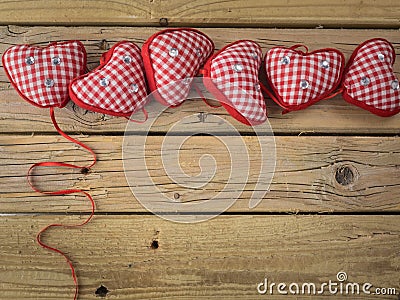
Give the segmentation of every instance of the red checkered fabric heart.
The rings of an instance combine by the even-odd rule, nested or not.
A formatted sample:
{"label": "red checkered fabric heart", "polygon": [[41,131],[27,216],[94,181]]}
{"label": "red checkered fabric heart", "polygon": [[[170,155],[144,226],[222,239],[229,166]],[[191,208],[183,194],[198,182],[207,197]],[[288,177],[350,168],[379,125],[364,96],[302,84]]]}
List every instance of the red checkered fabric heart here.
{"label": "red checkered fabric heart", "polygon": [[169,106],[176,106],[182,103],[188,95],[193,77],[197,75],[201,67],[212,53],[214,49],[214,44],[206,35],[199,31],[187,28],[180,29],[168,29],[155,34],[147,40],[142,49],[142,55],[145,67],[148,82],[151,92],[157,91],[154,94],[156,99],[163,104]]}
{"label": "red checkered fabric heart", "polygon": [[242,123],[249,125],[255,125],[263,123],[267,119],[266,106],[261,90],[258,77],[261,63],[262,52],[260,46],[255,42],[248,40],[240,40],[226,46],[211,57],[207,62],[204,68],[204,76],[203,80],[206,87],[221,103],[232,116]]}
{"label": "red checkered fabric heart", "polygon": [[269,85],[273,92],[270,97],[282,107],[288,111],[299,110],[317,102],[330,96],[340,84],[344,68],[345,59],[343,54],[339,50],[329,48],[317,50],[309,53],[307,48],[306,52],[298,50],[302,45],[296,45],[290,48],[282,47],[276,47],[269,50],[265,57],[265,68]]}
{"label": "red checkered fabric heart", "polygon": [[400,89],[399,80],[395,75],[393,71],[393,67],[396,55],[393,47],[387,40],[381,39],[373,39],[365,42],[358,46],[352,55],[346,67],[343,83],[343,96],[345,100],[380,116],[392,116],[400,111]]}
{"label": "red checkered fabric heart", "polygon": [[68,91],[68,84],[76,77],[84,73],[86,66],[86,52],[84,46],[78,41],[69,41],[67,42],[53,43],[44,48],[36,47],[28,45],[19,45],[9,48],[4,54],[2,58],[3,66],[12,84],[22,97],[29,102],[39,107],[64,107],[69,100]]}
{"label": "red checkered fabric heart", "polygon": [[147,93],[140,48],[133,43],[127,41],[123,41],[116,44],[107,52],[102,57],[100,66],[91,72],[74,79],[71,83],[69,88],[71,99],[78,105],[86,109],[93,111],[116,116],[129,116],[144,106],[147,100]]}

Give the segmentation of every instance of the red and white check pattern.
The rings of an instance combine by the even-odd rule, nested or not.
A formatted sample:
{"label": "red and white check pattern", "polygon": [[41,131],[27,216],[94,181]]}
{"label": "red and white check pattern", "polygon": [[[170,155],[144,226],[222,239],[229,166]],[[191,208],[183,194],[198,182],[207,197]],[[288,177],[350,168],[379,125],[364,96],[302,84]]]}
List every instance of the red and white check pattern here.
{"label": "red and white check pattern", "polygon": [[[329,49],[325,50],[316,51],[312,53],[303,53],[289,48],[279,47],[275,47],[268,51],[265,60],[265,67],[269,81],[277,94],[276,96],[281,100],[283,105],[294,106],[301,105],[310,102],[314,102],[322,99],[324,94],[326,94],[337,86],[341,77],[341,73],[344,62],[343,56],[338,52]],[[301,86],[302,80],[306,80],[310,86],[304,89]],[[320,65],[322,61],[326,61],[330,64],[328,68],[324,68]],[[286,56],[291,60],[288,64],[283,64],[282,59]]]}
{"label": "red and white check pattern", "polygon": [[[353,59],[344,77],[343,85],[345,93],[355,100],[374,107],[378,109],[392,111],[400,108],[400,90],[391,88],[391,83],[397,79],[393,71],[393,66],[395,59],[395,54],[392,47],[387,41],[379,39],[374,39],[367,42],[359,48],[355,54],[353,54]],[[366,76],[370,81],[369,85],[364,86],[361,81]],[[383,55],[383,61],[379,60],[378,54]]]}
{"label": "red and white check pattern", "polygon": [[[223,94],[228,102],[226,104],[230,105],[246,119],[250,123],[258,124],[264,122],[267,118],[265,101],[261,91],[258,76],[262,58],[262,51],[260,47],[257,43],[247,40],[239,41],[229,45],[214,57],[210,65],[210,77],[215,85]],[[220,101],[224,101],[224,99],[217,99]]]}
{"label": "red and white check pattern", "polygon": [[[154,38],[149,46],[149,53],[154,73],[154,77],[156,88],[158,93],[166,102],[172,106],[178,105],[186,99],[188,95],[193,77],[197,75],[201,67],[212,53],[214,48],[212,41],[205,36],[195,31],[186,30],[181,30],[162,32]],[[170,54],[171,49],[177,49],[177,56],[171,56]]]}
{"label": "red and white check pattern", "polygon": [[[72,99],[78,99],[77,104],[83,103],[88,106],[102,110],[105,113],[109,112],[119,114],[129,114],[134,112],[141,108],[145,105],[147,98],[147,92],[142,60],[140,50],[134,43],[125,41],[117,44],[111,49],[111,56],[103,65],[91,72],[73,81],[70,89],[73,94]],[[101,84],[102,79],[106,79],[108,85],[104,86]],[[132,60],[127,64],[123,59],[128,57]]]}
{"label": "red and white check pattern", "polygon": [[[56,43],[52,44],[45,48],[41,48],[27,45],[18,45],[10,48],[3,54],[3,65],[10,80],[14,86],[25,99],[40,107],[49,107],[54,106],[61,107],[65,105],[68,100],[68,86],[72,79],[84,73],[86,66],[86,53],[82,44],[76,40],[70,42]],[[53,80],[53,86],[47,88],[44,81]],[[30,65],[26,61],[28,57],[33,57],[34,63]],[[59,64],[53,65],[52,59],[59,57]]]}

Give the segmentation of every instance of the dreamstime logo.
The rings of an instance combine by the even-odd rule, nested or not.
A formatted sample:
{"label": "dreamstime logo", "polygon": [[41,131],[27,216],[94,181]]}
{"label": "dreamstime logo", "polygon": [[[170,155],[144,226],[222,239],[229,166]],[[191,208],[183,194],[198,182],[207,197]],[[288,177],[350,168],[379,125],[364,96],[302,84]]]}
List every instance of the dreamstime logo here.
{"label": "dreamstime logo", "polygon": [[337,276],[337,280],[340,282],[343,282],[347,280],[347,273],[346,273],[342,271],[340,272],[338,272],[336,278]]}
{"label": "dreamstime logo", "polygon": [[262,295],[266,294],[273,295],[275,294],[286,295],[290,294],[295,295],[320,295],[326,293],[333,295],[358,295],[362,294],[369,295],[396,295],[396,288],[373,287],[372,283],[364,282],[366,283],[346,282],[348,277],[346,272],[341,271],[336,274],[336,280],[331,280],[317,284],[316,283],[306,282],[301,284],[297,283],[291,283],[289,284],[281,282],[280,283],[270,282],[266,278],[257,285],[257,292]]}
{"label": "dreamstime logo", "polygon": [[[248,207],[253,208],[257,206],[268,191],[275,171],[275,139],[268,120],[261,125],[246,127],[247,135],[243,136],[235,126],[238,122],[230,118],[225,118],[215,114],[204,112],[207,108],[204,103],[198,104],[205,109],[196,113],[185,113],[184,108],[173,114],[169,113],[175,108],[169,108],[151,99],[145,108],[148,112],[148,120],[142,124],[128,122],[125,132],[122,152],[125,175],[129,186],[136,199],[149,211],[161,217],[172,221],[190,223],[203,221],[214,217],[225,211],[239,199],[249,184],[246,198],[249,198]],[[250,105],[257,105],[256,101],[243,91],[239,90]],[[174,87],[188,85],[188,79],[183,81],[171,83]],[[199,95],[192,92],[185,101],[194,98],[198,99]],[[193,78],[194,85],[201,86],[200,78]],[[166,132],[165,135],[154,135],[149,132]],[[207,94],[207,100],[215,100]],[[168,85],[161,90],[168,91]]]}

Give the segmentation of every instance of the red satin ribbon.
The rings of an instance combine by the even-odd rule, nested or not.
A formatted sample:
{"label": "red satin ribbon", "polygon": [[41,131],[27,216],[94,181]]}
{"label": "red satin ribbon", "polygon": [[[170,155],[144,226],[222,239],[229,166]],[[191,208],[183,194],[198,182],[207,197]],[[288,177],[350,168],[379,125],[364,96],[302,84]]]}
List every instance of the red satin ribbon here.
{"label": "red satin ribbon", "polygon": [[82,193],[88,198],[91,204],[91,211],[89,216],[82,222],[77,224],[67,225],[55,223],[46,226],[39,231],[36,237],[38,244],[44,248],[57,253],[64,257],[71,270],[71,273],[75,287],[74,300],[76,300],[78,295],[79,287],[74,267],[72,262],[65,253],[58,249],[45,244],[41,239],[43,233],[53,227],[60,227],[69,228],[82,226],[88,223],[94,215],[95,209],[95,203],[90,194],[80,189],[69,189],[54,191],[42,191],[35,187],[31,180],[31,172],[37,167],[62,167],[78,169],[89,169],[97,162],[96,155],[93,150],[81,142],[69,136],[60,129],[56,121],[54,114],[54,109],[50,107],[50,116],[54,126],[58,133],[65,138],[89,151],[93,157],[93,161],[90,165],[84,166],[80,166],[72,164],[59,162],[43,162],[34,164],[28,169],[27,178],[29,184],[33,190],[39,193],[49,195],[66,195],[76,193]]}
{"label": "red satin ribbon", "polygon": [[197,93],[201,98],[206,105],[212,108],[218,108],[222,106],[221,104],[219,105],[215,105],[210,103],[201,91],[199,87],[198,87],[196,83],[193,83],[193,85]]}

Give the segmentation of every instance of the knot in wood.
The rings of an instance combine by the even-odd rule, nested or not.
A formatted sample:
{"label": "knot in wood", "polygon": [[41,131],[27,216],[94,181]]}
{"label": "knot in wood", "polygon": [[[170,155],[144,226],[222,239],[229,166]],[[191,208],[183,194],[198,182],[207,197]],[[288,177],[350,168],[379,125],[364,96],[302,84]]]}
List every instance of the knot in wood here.
{"label": "knot in wood", "polygon": [[354,183],[355,179],[355,171],[354,171],[352,166],[351,166],[345,165],[347,166],[341,166],[336,170],[335,177],[336,181],[341,185],[346,186],[350,184]]}

